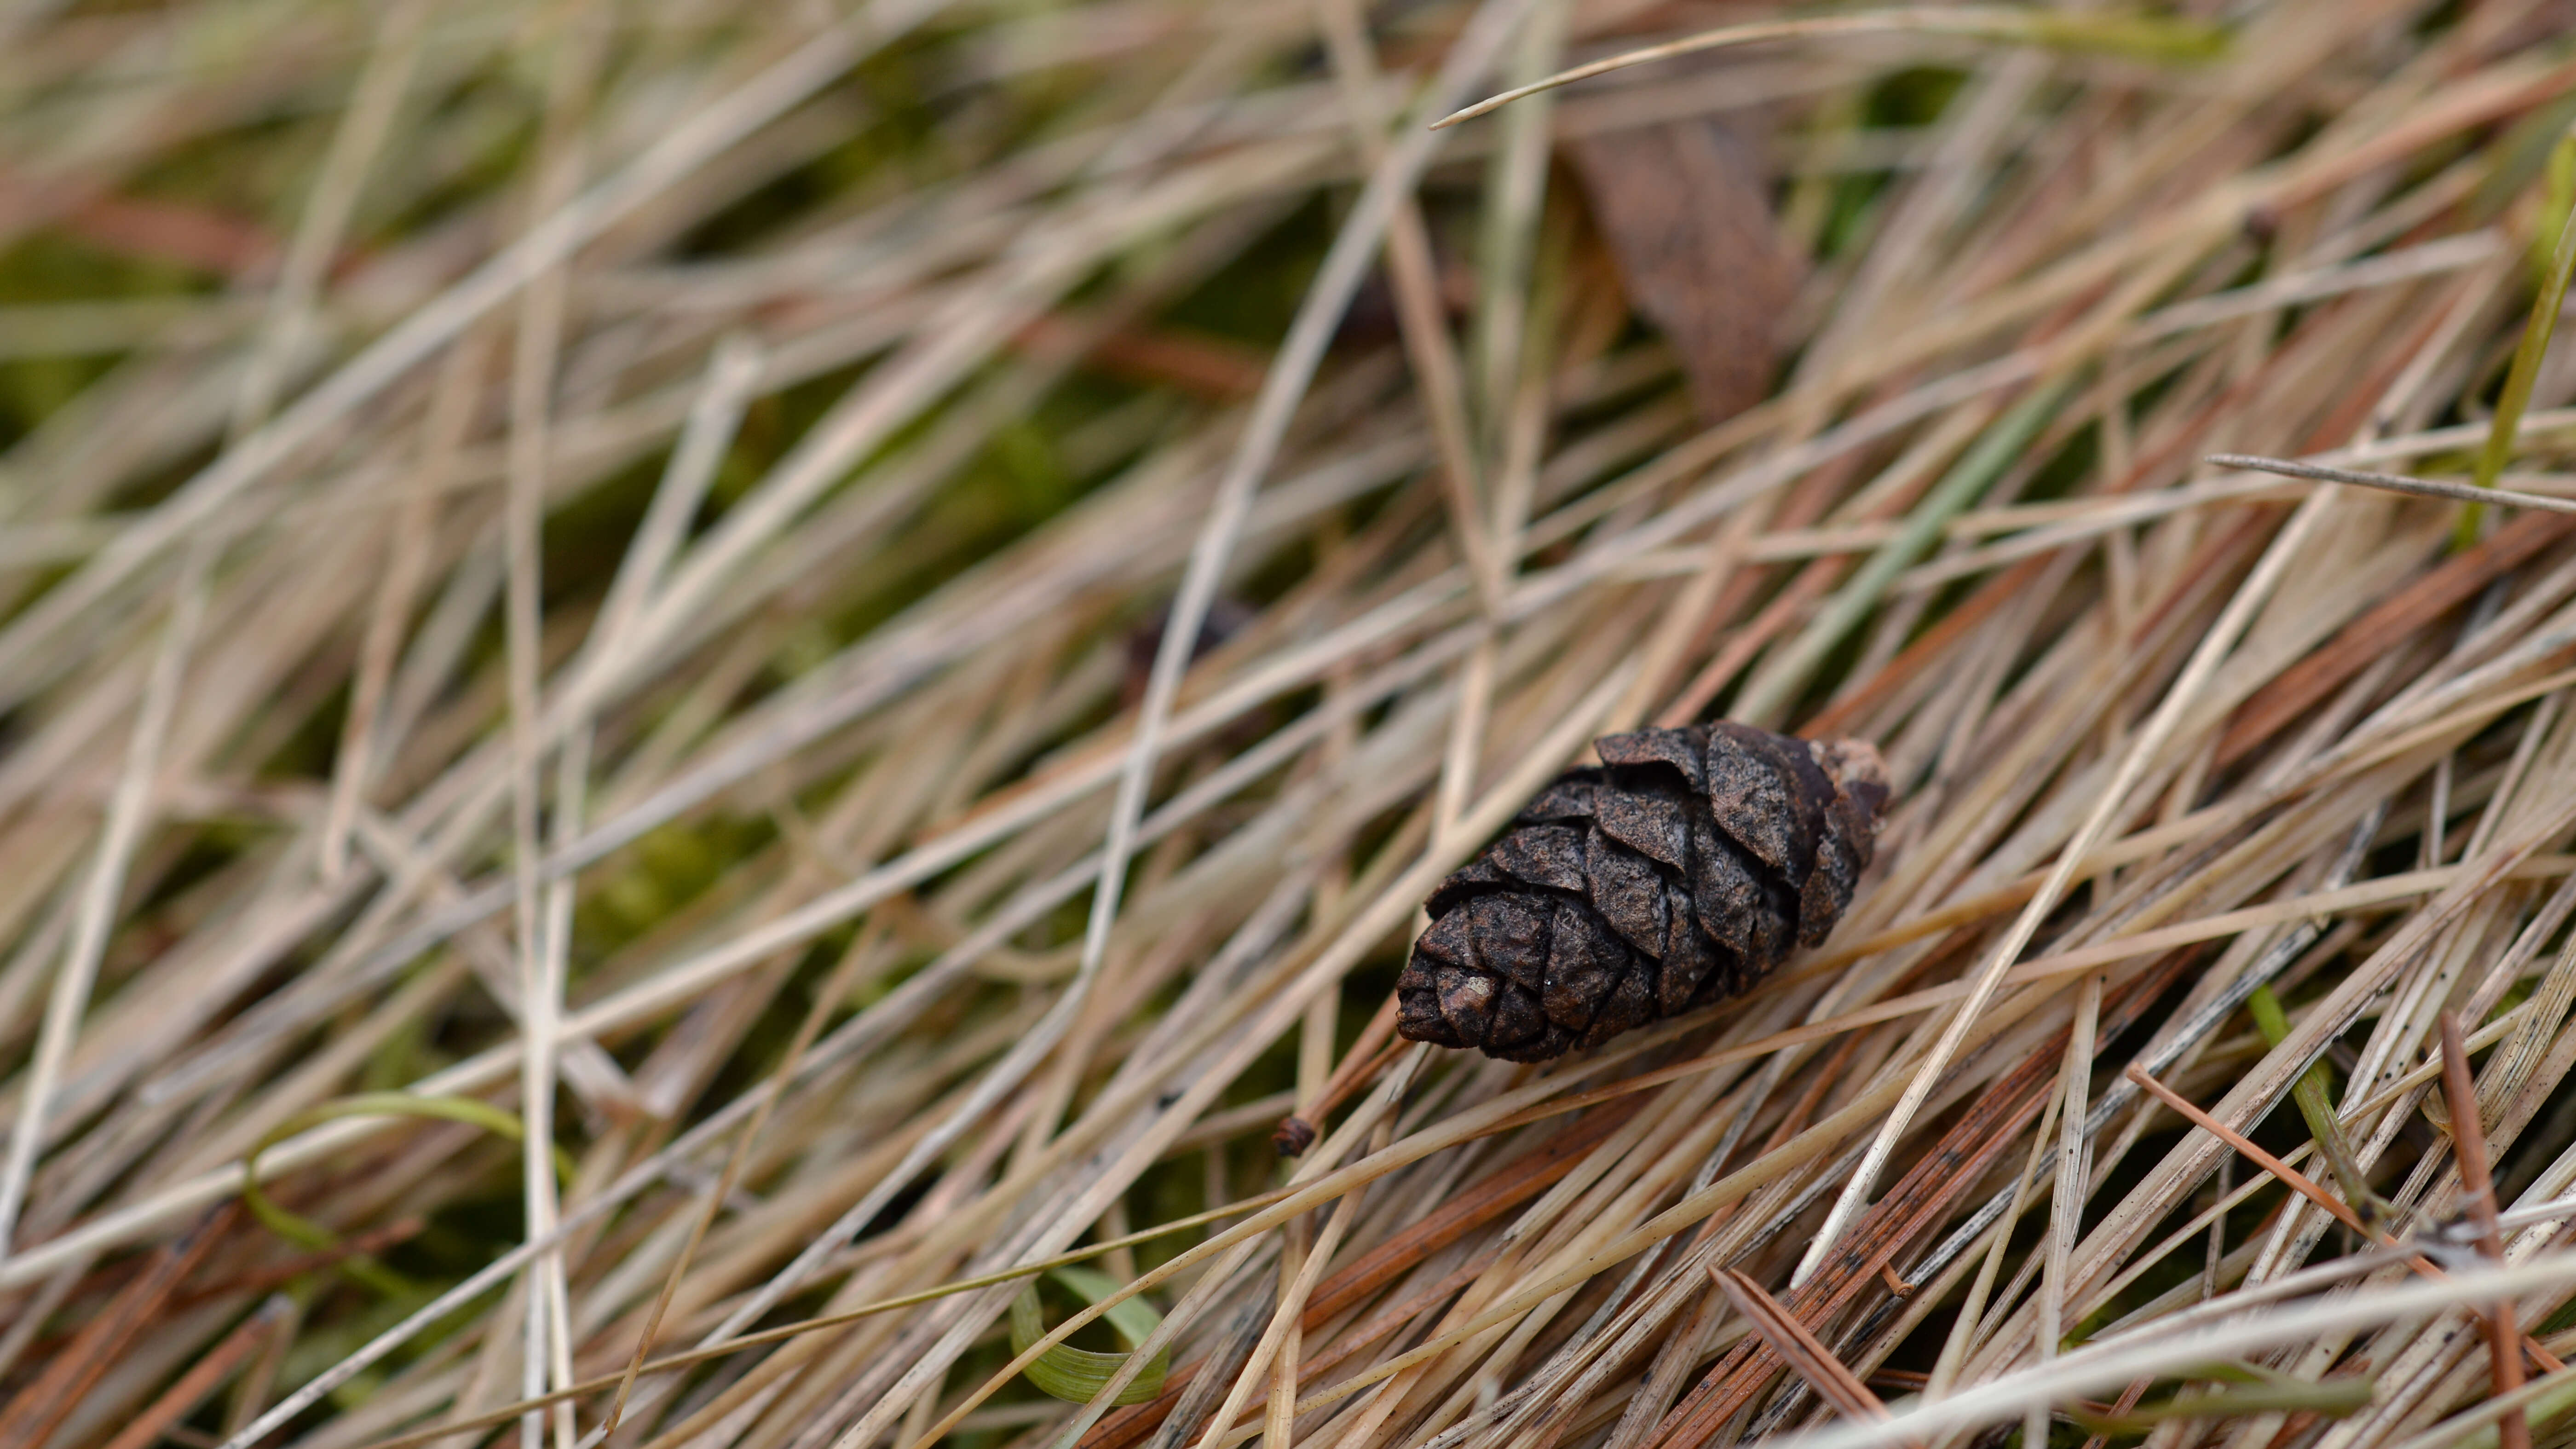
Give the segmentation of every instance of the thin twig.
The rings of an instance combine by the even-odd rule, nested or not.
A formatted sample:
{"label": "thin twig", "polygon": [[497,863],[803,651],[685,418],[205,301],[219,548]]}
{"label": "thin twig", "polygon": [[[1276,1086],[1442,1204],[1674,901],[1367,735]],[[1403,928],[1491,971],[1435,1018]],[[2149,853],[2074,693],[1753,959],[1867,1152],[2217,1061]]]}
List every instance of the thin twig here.
{"label": "thin twig", "polygon": [[2418,496],[2531,508],[2546,512],[2576,513],[2576,499],[2342,468],[2293,460],[2224,453],[2208,455],[2204,461],[2217,466],[2248,469],[2289,476],[2360,486]]}

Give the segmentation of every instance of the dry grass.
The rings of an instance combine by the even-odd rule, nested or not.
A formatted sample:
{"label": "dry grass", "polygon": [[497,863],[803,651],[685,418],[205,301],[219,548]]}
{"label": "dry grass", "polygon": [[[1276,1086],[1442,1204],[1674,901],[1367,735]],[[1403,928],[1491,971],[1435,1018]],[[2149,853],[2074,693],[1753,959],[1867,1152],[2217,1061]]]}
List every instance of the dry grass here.
{"label": "dry grass", "polygon": [[[2217,451],[2460,479],[2489,446],[2498,398],[2520,429],[2474,469],[2526,495],[2574,493],[2576,364],[2519,345],[2576,198],[2576,28],[2561,4],[2295,0],[1814,26],[1537,95],[1439,132],[1428,121],[1560,67],[1771,13],[1682,0],[1010,4],[183,0],[10,9],[1,54],[0,599],[0,1444],[78,1446],[958,1449],[1693,1449],[1812,1430],[1824,1443],[2314,1446],[2570,1443],[2576,1110],[2576,520],[2209,466]],[[1422,896],[1599,732],[1710,715],[1877,741],[1901,790],[1874,869],[1835,938],[1747,997],[1536,1069],[1394,1043],[1386,1000]],[[1073,1257],[1153,1307],[1169,1377],[1129,1408],[1042,1396],[1007,1325],[1031,1274]],[[1681,195],[1656,234],[1702,264],[1639,287],[1634,145],[1711,117],[1726,227]],[[1731,418],[1693,416],[1743,359],[1691,353],[1782,334],[1773,391]],[[2444,1013],[2464,1024],[2480,1125],[2458,1159],[2442,1090]],[[1050,1341],[1119,1346],[1060,1278],[1044,1279]],[[1322,1129],[1292,1162],[1271,1147],[1291,1111]]]}

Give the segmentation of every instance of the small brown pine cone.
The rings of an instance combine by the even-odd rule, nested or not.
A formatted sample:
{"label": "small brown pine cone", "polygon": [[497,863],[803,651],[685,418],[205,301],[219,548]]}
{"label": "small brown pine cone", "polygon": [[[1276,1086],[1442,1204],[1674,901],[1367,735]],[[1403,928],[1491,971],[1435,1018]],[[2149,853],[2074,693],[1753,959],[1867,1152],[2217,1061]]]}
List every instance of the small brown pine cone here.
{"label": "small brown pine cone", "polygon": [[1747,989],[1779,965],[1795,946],[1821,944],[1845,910],[1859,875],[1868,866],[1888,786],[1878,752],[1864,741],[1807,741],[1722,722],[1607,736],[1595,742],[1604,767],[1572,770],[1543,790],[1491,849],[1436,887],[1426,905],[1432,920],[1398,981],[1399,1032],[1406,1038],[1517,1061],[1539,1061]]}

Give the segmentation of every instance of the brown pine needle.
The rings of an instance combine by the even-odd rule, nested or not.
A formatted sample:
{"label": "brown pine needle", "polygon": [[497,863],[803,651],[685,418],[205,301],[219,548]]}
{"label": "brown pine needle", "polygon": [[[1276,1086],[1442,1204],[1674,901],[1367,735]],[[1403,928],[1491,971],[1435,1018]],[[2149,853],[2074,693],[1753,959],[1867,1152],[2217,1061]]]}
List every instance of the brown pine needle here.
{"label": "brown pine needle", "polygon": [[[2380,1246],[2405,1251],[2397,1239],[2370,1227],[2346,1204],[2242,1135],[2227,1127],[2132,1063],[2123,1075],[2200,1128],[2209,1132],[2360,1235]],[[2528,1334],[2521,1335],[2525,1351],[2554,1373],[2564,1367],[2564,1362]],[[2403,1261],[2421,1276],[2438,1279],[2450,1276],[2420,1255],[2408,1254]]]}
{"label": "brown pine needle", "polygon": [[174,1425],[187,1416],[254,1353],[270,1345],[290,1319],[288,1300],[271,1296],[204,1355],[108,1443],[105,1449],[149,1449]]}
{"label": "brown pine needle", "polygon": [[[2462,1210],[2476,1233],[2480,1252],[2494,1265],[2504,1265],[2504,1250],[2481,1113],[2464,1035],[2456,1012],[2444,1010],[2438,1020],[2443,1069],[2442,1078],[2462,1192]],[[2514,1305],[2511,1299],[2498,1299],[2487,1311],[2492,1393],[2501,1400],[2517,1391],[2525,1380]],[[2530,1449],[2531,1437],[2527,1414],[2515,1407],[2498,1420],[2499,1449]]]}
{"label": "brown pine needle", "polygon": [[1844,1417],[1868,1421],[1886,1421],[1891,1417],[1883,1402],[1804,1325],[1749,1276],[1737,1270],[1711,1265],[1708,1271],[1713,1281],[1769,1347]]}
{"label": "brown pine needle", "polygon": [[229,1203],[205,1214],[189,1235],[154,1252],[146,1269],[103,1305],[37,1377],[25,1384],[0,1409],[0,1444],[40,1446],[83,1401],[84,1396],[128,1351],[187,1279],[235,1227],[240,1213]]}

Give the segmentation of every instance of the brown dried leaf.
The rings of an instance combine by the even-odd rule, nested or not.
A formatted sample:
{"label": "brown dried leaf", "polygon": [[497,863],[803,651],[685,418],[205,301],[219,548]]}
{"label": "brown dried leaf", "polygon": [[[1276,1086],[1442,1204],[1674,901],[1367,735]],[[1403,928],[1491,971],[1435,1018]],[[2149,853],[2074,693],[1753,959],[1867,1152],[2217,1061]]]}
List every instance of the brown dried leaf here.
{"label": "brown dried leaf", "polygon": [[1785,243],[1776,226],[1759,140],[1745,123],[1695,117],[1582,139],[1567,148],[1633,306],[1667,336],[1689,376],[1694,403],[1711,424],[1739,413],[1767,394],[1784,347],[1776,323],[1792,304],[1806,273],[1806,261]]}

